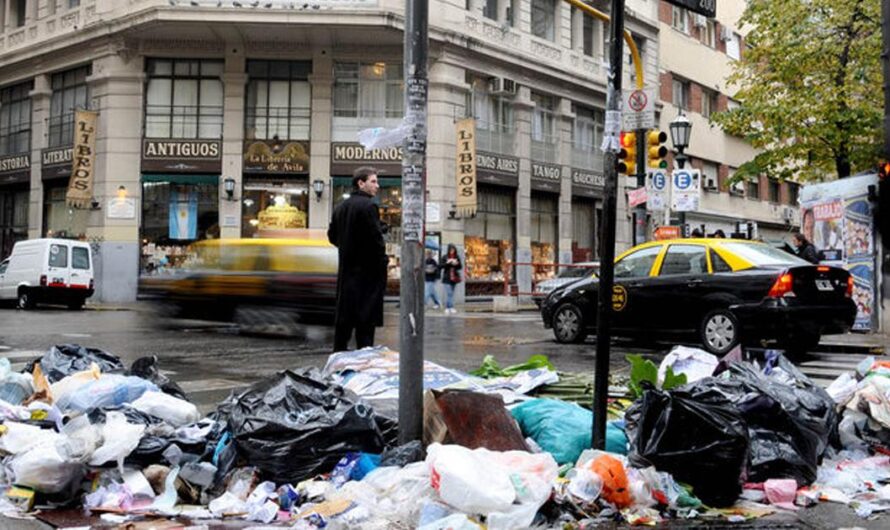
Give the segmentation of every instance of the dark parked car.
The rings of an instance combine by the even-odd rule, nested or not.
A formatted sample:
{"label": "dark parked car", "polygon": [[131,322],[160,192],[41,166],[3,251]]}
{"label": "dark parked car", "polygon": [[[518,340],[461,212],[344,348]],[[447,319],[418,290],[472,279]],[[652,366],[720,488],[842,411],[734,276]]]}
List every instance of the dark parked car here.
{"label": "dark parked car", "polygon": [[[813,265],[783,251],[758,242],[728,239],[678,239],[645,243],[626,251],[615,260],[614,318],[612,329],[615,336],[697,340],[711,353],[723,355],[739,343],[774,342],[793,353],[802,353],[817,345],[822,334],[846,332],[852,325],[857,311],[852,299],[853,281],[848,271],[834,267]],[[566,343],[583,341],[596,327],[598,278],[588,278],[555,290],[544,301],[541,311],[545,327],[552,328],[557,341]]]}
{"label": "dark parked car", "polygon": [[536,305],[540,308],[542,303],[549,293],[558,288],[565,286],[578,280],[584,277],[597,274],[599,269],[599,261],[594,262],[581,262],[573,264],[571,267],[566,267],[554,278],[539,282],[535,287],[532,297]]}

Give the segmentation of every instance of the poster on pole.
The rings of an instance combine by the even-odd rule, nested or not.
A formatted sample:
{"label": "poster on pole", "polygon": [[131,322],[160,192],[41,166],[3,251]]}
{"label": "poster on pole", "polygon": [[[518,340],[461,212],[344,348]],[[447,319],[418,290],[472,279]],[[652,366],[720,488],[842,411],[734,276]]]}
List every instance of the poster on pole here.
{"label": "poster on pole", "polygon": [[700,203],[701,191],[701,177],[700,170],[696,169],[681,169],[672,171],[671,188],[671,210],[678,212],[698,211]]}

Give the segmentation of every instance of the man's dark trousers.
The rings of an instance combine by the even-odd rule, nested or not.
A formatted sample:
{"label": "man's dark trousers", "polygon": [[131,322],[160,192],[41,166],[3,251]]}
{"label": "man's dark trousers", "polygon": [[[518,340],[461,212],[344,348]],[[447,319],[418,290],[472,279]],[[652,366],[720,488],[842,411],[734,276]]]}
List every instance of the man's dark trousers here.
{"label": "man's dark trousers", "polygon": [[354,328],[355,331],[356,349],[373,346],[374,344],[375,327],[373,324],[367,325],[346,325],[337,323],[335,330],[334,352],[344,351],[348,350],[348,344]]}

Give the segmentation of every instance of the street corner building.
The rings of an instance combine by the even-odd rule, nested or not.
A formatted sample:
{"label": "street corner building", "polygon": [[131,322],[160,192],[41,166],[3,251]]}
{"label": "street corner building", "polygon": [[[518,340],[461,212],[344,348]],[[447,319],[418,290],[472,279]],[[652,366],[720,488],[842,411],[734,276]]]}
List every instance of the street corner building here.
{"label": "street corner building", "polygon": [[[386,225],[390,293],[398,286],[401,231],[401,148],[364,149],[357,133],[371,127],[398,128],[404,115],[403,33],[405,0],[340,0],[239,2],[211,0],[0,0],[0,257],[8,255],[15,241],[43,236],[89,240],[95,253],[96,299],[108,302],[135,301],[140,276],[174,271],[195,264],[194,242],[208,239],[288,236],[296,230],[327,228],[332,211],[350,192],[352,171],[367,164],[380,170],[380,218]],[[597,260],[604,182],[602,144],[605,119],[608,25],[562,0],[431,0],[426,206],[426,233],[436,249],[455,243],[464,259],[466,281],[458,285],[458,298],[499,295],[512,283],[520,293],[558,272],[556,264]],[[694,15],[661,1],[628,0],[627,28],[640,51],[644,81],[659,94],[656,110],[666,124],[683,107],[697,120],[727,103],[726,94],[704,94],[694,78],[686,59],[668,60],[673,49],[692,49],[719,65],[708,72],[729,72],[724,26],[700,26]],[[719,186],[743,160],[723,160],[728,149],[722,134],[701,124],[688,153],[716,189],[703,202],[702,222],[750,219],[752,207],[761,226],[784,230],[793,216],[782,213],[788,194],[765,183],[738,196]],[[75,161],[75,116],[84,109],[96,113],[91,200],[67,201]],[[459,176],[457,123],[473,117],[475,205],[458,200]],[[637,184],[619,181],[618,247],[632,245],[632,220],[625,193]],[[624,86],[635,86],[637,70],[626,66]],[[590,5],[607,12],[609,1],[590,1]],[[738,15],[718,11],[718,19]],[[667,34],[673,45],[661,46]]]}

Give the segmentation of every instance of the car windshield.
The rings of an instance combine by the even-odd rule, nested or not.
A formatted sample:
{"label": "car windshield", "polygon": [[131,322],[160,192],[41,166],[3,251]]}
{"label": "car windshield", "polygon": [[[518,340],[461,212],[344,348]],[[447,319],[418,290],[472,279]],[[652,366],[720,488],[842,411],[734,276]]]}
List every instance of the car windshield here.
{"label": "car windshield", "polygon": [[560,278],[579,278],[587,276],[592,272],[596,272],[594,267],[588,267],[570,267],[562,271],[558,276]]}
{"label": "car windshield", "polygon": [[771,247],[767,245],[746,243],[722,243],[721,247],[733,253],[749,262],[753,265],[758,267],[767,266],[781,266],[808,265],[808,262],[782,250]]}

